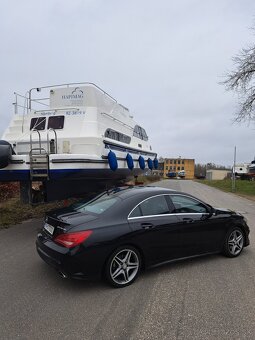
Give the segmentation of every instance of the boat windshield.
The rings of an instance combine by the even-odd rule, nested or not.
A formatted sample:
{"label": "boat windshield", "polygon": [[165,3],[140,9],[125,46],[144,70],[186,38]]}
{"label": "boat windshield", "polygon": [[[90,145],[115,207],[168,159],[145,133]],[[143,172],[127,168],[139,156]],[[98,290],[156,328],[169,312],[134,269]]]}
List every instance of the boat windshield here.
{"label": "boat windshield", "polygon": [[88,213],[101,214],[113,206],[119,199],[110,195],[106,193],[103,194],[90,201],[85,203],[84,202],[76,203],[73,207],[74,210],[79,212]]}

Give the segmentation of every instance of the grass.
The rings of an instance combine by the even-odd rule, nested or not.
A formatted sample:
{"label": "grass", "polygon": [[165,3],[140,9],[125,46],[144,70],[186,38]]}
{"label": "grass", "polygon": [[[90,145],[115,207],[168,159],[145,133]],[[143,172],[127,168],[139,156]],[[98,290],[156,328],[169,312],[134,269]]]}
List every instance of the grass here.
{"label": "grass", "polygon": [[155,181],[160,181],[162,177],[154,175],[149,175],[147,176],[138,176],[137,178],[137,182],[146,185],[150,183],[157,182]]}
{"label": "grass", "polygon": [[34,206],[27,204],[21,203],[19,197],[14,197],[4,202],[0,203],[0,228],[8,228],[9,225],[14,225],[26,220],[33,218],[43,217],[46,211],[62,207],[64,206],[64,201],[54,202],[42,204]]}
{"label": "grass", "polygon": [[[255,199],[255,181],[241,180],[236,180],[236,188],[234,192],[236,194],[249,198]],[[209,186],[214,187],[226,192],[233,192],[232,189],[232,183],[231,179],[227,179],[223,180],[198,180],[196,181]]]}

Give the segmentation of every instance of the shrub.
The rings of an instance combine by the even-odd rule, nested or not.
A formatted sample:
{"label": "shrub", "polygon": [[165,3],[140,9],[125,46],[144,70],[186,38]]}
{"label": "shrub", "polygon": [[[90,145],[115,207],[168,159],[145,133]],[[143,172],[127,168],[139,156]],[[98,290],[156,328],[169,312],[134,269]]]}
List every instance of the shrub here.
{"label": "shrub", "polygon": [[17,182],[0,182],[0,202],[5,201],[10,198],[12,198],[18,195],[19,193],[19,183]]}

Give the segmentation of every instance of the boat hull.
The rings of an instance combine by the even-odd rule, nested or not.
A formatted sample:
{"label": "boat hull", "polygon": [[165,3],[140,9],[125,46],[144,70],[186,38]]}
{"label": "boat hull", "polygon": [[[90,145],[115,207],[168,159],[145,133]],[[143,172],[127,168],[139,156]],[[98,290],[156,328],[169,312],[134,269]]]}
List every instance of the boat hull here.
{"label": "boat hull", "polygon": [[[104,181],[121,180],[131,177],[137,176],[149,169],[146,161],[146,165],[145,169],[141,169],[138,161],[138,157],[134,155],[134,167],[131,171],[128,166],[126,159],[126,153],[117,152],[116,155],[118,166],[115,171],[111,170],[107,157],[108,156],[96,157],[91,157],[90,155],[72,154],[55,154],[49,155],[48,164],[48,169],[39,168],[33,171],[33,175],[37,175],[40,180],[40,173],[42,178],[49,180],[59,181],[75,179],[104,180]],[[29,155],[13,155],[10,163],[7,167],[0,169],[0,181],[28,181],[35,180],[31,174],[31,167]]]}

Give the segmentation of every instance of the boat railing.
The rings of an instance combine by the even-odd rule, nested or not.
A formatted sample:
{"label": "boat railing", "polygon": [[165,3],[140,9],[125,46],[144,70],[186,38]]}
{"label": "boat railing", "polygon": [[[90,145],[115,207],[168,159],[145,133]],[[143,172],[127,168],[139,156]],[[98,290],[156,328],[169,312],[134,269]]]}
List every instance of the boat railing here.
{"label": "boat railing", "polygon": [[[58,87],[64,87],[77,86],[87,85],[92,86],[96,88],[115,102],[117,103],[117,100],[101,88],[95,84],[90,82],[75,82],[73,83],[68,83],[58,84],[47,86],[37,87],[33,88],[28,91],[28,110],[31,110],[32,108],[32,103],[34,102],[38,102],[42,103],[44,100],[48,100],[50,98],[34,98],[33,95],[35,91],[37,94],[43,90],[48,89],[52,89]],[[43,103],[46,105],[48,104]]]}
{"label": "boat railing", "polygon": [[[30,132],[30,151],[34,149],[33,146],[34,141],[33,140],[33,136],[34,132],[37,132],[38,136],[39,148],[36,149],[41,150],[42,150],[42,148],[41,135],[39,131],[35,129],[32,129]],[[40,152],[41,154],[41,151]]]}
{"label": "boat railing", "polygon": [[[19,108],[23,109],[23,114],[27,111],[28,107],[28,97],[23,95],[17,94],[19,93],[14,92],[15,100],[12,104],[13,104],[14,108],[14,114],[18,114]],[[20,102],[23,101],[22,103]]]}
{"label": "boat railing", "polygon": [[[33,88],[27,91],[25,95],[18,94],[17,92],[14,92],[15,100],[13,104],[14,106],[14,113],[16,114],[20,113],[18,109],[22,109],[23,116],[28,113],[32,111],[36,112],[41,111],[40,108],[44,105],[46,112],[48,110],[45,108],[50,108],[49,102],[50,98],[49,96],[42,95],[45,94],[45,90],[49,89],[50,91],[54,88],[61,87],[80,86],[85,85],[93,86],[116,103],[118,104],[117,100],[101,88],[95,84],[90,82],[82,82],[78,83],[71,83],[57,84],[53,85]],[[125,110],[129,110],[124,106],[120,104]],[[43,92],[43,93],[40,97],[39,93]]]}
{"label": "boat railing", "polygon": [[67,106],[69,107],[57,108],[53,108],[42,110],[36,110],[34,111],[35,115],[37,113],[46,113],[50,111],[50,112],[54,112],[57,113],[59,111],[65,111],[69,110],[67,111],[74,110],[79,111],[82,109],[79,107],[71,107]]}
{"label": "boat railing", "polygon": [[[58,152],[58,140],[57,133],[55,129],[51,128],[47,130],[47,134],[46,141],[44,138],[42,141],[42,139],[40,131],[36,129],[36,124],[35,127],[31,130],[25,133],[18,139],[17,138],[16,143],[15,143],[17,150],[20,144],[29,143],[29,150],[27,150],[27,153],[31,152],[31,150],[35,150],[35,146],[36,144],[40,147],[36,148],[38,150],[37,151],[42,149],[43,153],[51,154],[57,154]],[[29,136],[29,142],[24,142],[25,136]],[[50,133],[53,132],[54,134],[54,139],[50,139]],[[38,138],[36,141],[33,137],[36,132],[38,136]],[[45,145],[46,143],[46,149],[42,147],[43,143]]]}
{"label": "boat railing", "polygon": [[[31,102],[44,106],[49,108],[50,106],[51,105],[45,103],[43,102],[47,100],[48,102],[50,98],[49,97],[45,97],[45,98],[36,99],[32,99]],[[28,108],[28,112],[30,110],[29,106]]]}
{"label": "boat railing", "polygon": [[[58,150],[58,144],[57,133],[55,129],[51,128],[47,130],[47,139],[46,141],[47,145],[46,149],[47,149],[47,153],[50,154],[52,153],[57,154]],[[34,150],[34,144],[37,143],[33,140],[33,136],[35,132],[38,134],[38,142],[39,146],[40,147],[36,148],[38,152],[39,150],[41,155],[42,150],[44,152],[46,152],[46,151],[42,146],[42,142],[41,135],[40,131],[36,130],[37,129],[32,129],[30,132],[30,151]],[[50,139],[50,133],[53,132],[55,137],[54,139]]]}
{"label": "boat railing", "polygon": [[[18,114],[20,113],[19,111],[21,108],[22,112],[21,114],[23,115],[23,116],[30,111],[31,107],[29,107],[29,97],[27,96],[28,92],[24,95],[19,94],[16,92],[14,92],[15,100],[12,104],[13,104],[14,108],[14,114]],[[33,99],[30,101],[43,106],[49,107],[49,105],[43,102],[45,100],[49,100],[49,98],[42,98],[38,99]]]}

